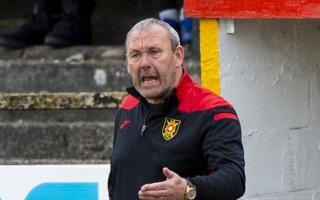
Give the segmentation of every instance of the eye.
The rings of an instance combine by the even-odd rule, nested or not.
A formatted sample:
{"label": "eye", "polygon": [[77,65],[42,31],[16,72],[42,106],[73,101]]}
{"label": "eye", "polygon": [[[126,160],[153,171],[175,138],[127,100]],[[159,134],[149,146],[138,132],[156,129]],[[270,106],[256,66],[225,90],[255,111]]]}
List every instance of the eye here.
{"label": "eye", "polygon": [[133,52],[129,54],[129,59],[133,61],[137,61],[139,59],[140,55],[138,52]]}
{"label": "eye", "polygon": [[160,52],[160,50],[155,49],[151,49],[153,50],[150,50],[150,54],[153,56],[155,56],[159,54]]}
{"label": "eye", "polygon": [[138,54],[136,53],[131,53],[130,56],[130,58],[136,58]]}

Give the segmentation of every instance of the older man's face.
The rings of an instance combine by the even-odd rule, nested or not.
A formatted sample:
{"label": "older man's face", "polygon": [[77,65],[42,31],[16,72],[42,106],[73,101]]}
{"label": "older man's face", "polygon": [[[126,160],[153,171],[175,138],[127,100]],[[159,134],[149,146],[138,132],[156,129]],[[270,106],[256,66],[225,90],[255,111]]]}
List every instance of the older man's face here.
{"label": "older man's face", "polygon": [[127,69],[132,78],[133,84],[137,91],[151,103],[158,103],[163,101],[176,85],[178,81],[177,70],[182,65],[183,59],[183,48],[180,46],[173,51],[168,33],[159,25],[154,25],[150,30],[137,30],[132,33],[127,42]]}

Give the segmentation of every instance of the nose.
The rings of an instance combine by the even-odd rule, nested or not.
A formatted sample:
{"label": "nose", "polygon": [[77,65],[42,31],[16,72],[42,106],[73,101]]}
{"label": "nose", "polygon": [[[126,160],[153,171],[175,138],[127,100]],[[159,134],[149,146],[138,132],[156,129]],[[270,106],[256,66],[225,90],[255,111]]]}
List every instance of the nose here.
{"label": "nose", "polygon": [[140,62],[140,67],[144,68],[148,68],[151,67],[150,62],[148,56],[148,55],[149,54],[146,53],[142,54],[142,56]]}

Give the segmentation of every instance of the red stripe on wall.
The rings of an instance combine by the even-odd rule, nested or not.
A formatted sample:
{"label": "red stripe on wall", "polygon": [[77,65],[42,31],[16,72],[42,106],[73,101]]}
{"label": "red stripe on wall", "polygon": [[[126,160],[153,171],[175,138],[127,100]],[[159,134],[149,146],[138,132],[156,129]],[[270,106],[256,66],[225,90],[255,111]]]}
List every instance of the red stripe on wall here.
{"label": "red stripe on wall", "polygon": [[320,0],[258,0],[254,1],[242,0],[184,0],[184,7],[185,15],[198,18],[320,18]]}

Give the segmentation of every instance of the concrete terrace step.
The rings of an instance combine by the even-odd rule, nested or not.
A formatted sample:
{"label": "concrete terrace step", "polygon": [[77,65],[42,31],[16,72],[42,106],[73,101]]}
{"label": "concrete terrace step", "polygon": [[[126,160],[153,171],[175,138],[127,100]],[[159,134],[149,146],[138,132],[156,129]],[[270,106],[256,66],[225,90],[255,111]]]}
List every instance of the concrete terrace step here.
{"label": "concrete terrace step", "polygon": [[85,109],[51,110],[44,109],[40,110],[0,110],[0,164],[32,164],[41,163],[45,164],[56,163],[83,163],[87,162],[94,163],[99,163],[102,161],[108,161],[111,155],[113,139],[113,122],[116,109],[109,108],[105,109]]}
{"label": "concrete terrace step", "polygon": [[[75,47],[60,49],[55,49],[44,46],[39,46],[26,49],[11,51],[5,50],[0,56],[0,92],[10,93],[43,92],[94,92],[117,91],[124,91],[126,87],[131,86],[131,81],[127,72],[124,54],[125,51],[123,46],[99,46]],[[199,74],[200,69],[198,61],[189,55],[186,60],[185,65],[194,78],[199,81]]]}
{"label": "concrete terrace step", "polygon": [[114,109],[119,107],[121,101],[127,93],[123,92],[114,92],[92,93],[87,93],[81,92],[83,93],[0,93],[0,110],[26,110],[55,109]]}
{"label": "concrete terrace step", "polygon": [[4,47],[0,47],[0,60],[7,61],[11,61],[15,60],[20,61],[26,61],[30,60],[39,61],[67,61],[71,62],[72,61],[76,62],[92,60],[93,59],[97,60],[101,60],[113,58],[124,58],[125,54],[124,46],[120,45],[110,46],[76,46],[64,48],[54,48],[52,47],[39,45],[21,49],[8,49]]}
{"label": "concrete terrace step", "polygon": [[91,162],[104,160],[107,161],[111,157],[113,138],[113,122],[83,122],[79,121],[75,122],[48,122],[44,123],[40,122],[29,122],[20,120],[22,121],[15,122],[1,122],[0,125],[0,150],[0,159],[3,163],[0,164],[9,164],[13,160],[20,160],[22,164],[27,160],[77,160],[80,162],[83,160],[91,160]]}
{"label": "concrete terrace step", "polygon": [[41,91],[54,92],[90,92],[113,91],[120,91],[130,84],[130,80],[127,74],[125,65],[124,52],[123,47],[97,47],[93,46],[87,47],[76,47],[60,49],[54,49],[44,46],[39,46],[22,50],[8,51],[3,52],[0,56],[0,87],[0,92],[37,92]]}
{"label": "concrete terrace step", "polygon": [[126,93],[79,93],[75,94],[63,93],[30,93],[24,94],[4,93],[0,94],[0,164],[45,164],[66,163],[70,164],[77,163],[96,163],[107,162],[111,155],[112,149],[114,116],[119,103]]}
{"label": "concrete terrace step", "polygon": [[127,74],[125,65],[123,61],[115,60],[111,60],[107,62],[92,63],[88,62],[79,64],[61,63],[34,63],[30,62],[16,63],[18,62],[10,63],[0,64],[0,91],[3,92],[21,93],[32,92],[92,92],[115,91],[123,91],[131,84],[129,76]]}

